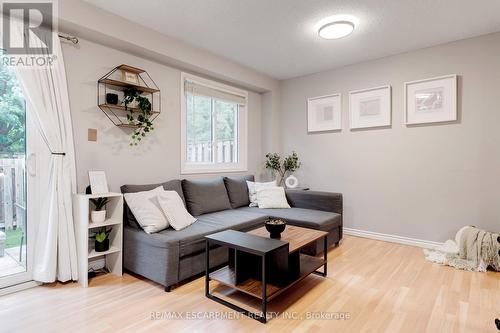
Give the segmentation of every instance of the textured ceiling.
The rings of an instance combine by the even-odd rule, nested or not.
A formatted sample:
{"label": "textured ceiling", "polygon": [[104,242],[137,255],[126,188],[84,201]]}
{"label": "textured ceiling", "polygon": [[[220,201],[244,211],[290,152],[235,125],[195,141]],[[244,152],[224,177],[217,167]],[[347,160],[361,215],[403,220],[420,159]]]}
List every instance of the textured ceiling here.
{"label": "textured ceiling", "polygon": [[[279,79],[284,79],[299,76],[452,41],[500,31],[500,0],[283,0],[105,0],[85,0],[89,3],[130,20],[242,64]],[[322,40],[317,35],[317,22],[326,17],[342,14],[354,15],[359,21],[353,34],[343,39],[335,40]]]}

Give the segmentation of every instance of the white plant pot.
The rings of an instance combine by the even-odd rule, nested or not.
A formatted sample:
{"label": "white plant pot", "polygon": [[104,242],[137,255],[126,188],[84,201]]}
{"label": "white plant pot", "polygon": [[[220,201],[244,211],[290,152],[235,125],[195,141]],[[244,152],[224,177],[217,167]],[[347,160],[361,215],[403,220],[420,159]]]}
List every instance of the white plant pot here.
{"label": "white plant pot", "polygon": [[106,218],[106,210],[103,210],[99,211],[91,211],[91,220],[93,223],[97,223],[104,222]]}

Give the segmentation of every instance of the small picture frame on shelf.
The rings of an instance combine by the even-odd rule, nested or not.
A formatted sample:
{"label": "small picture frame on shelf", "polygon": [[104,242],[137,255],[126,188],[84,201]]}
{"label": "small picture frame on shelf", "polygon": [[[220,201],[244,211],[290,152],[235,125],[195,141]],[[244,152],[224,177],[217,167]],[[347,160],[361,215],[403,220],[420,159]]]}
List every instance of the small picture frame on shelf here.
{"label": "small picture frame on shelf", "polygon": [[89,171],[89,180],[92,194],[102,194],[109,193],[109,191],[105,173],[104,171]]}
{"label": "small picture frame on shelf", "polygon": [[122,71],[122,81],[132,84],[139,85],[139,77],[137,73],[130,72],[123,70]]}

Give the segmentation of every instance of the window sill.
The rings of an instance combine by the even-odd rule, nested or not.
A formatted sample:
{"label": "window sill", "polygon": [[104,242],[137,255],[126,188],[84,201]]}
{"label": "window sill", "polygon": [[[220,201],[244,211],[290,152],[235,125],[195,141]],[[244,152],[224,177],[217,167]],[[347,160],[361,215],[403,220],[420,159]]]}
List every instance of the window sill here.
{"label": "window sill", "polygon": [[226,168],[228,169],[220,168],[186,168],[181,170],[181,175],[200,174],[209,174],[230,173],[235,173],[248,172],[248,168],[244,167],[240,168]]}

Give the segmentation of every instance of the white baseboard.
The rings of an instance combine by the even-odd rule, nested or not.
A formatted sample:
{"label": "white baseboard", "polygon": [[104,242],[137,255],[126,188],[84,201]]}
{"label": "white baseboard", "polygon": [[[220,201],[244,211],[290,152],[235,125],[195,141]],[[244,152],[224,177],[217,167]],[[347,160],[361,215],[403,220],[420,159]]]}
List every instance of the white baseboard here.
{"label": "white baseboard", "polygon": [[407,245],[415,246],[423,248],[435,248],[441,246],[443,243],[412,238],[394,235],[380,233],[349,228],[343,228],[344,234],[378,240],[390,242]]}
{"label": "white baseboard", "polygon": [[0,296],[2,296],[16,292],[35,287],[36,287],[42,284],[35,281],[28,281],[28,282],[17,284],[9,287],[1,288],[0,291]]}

